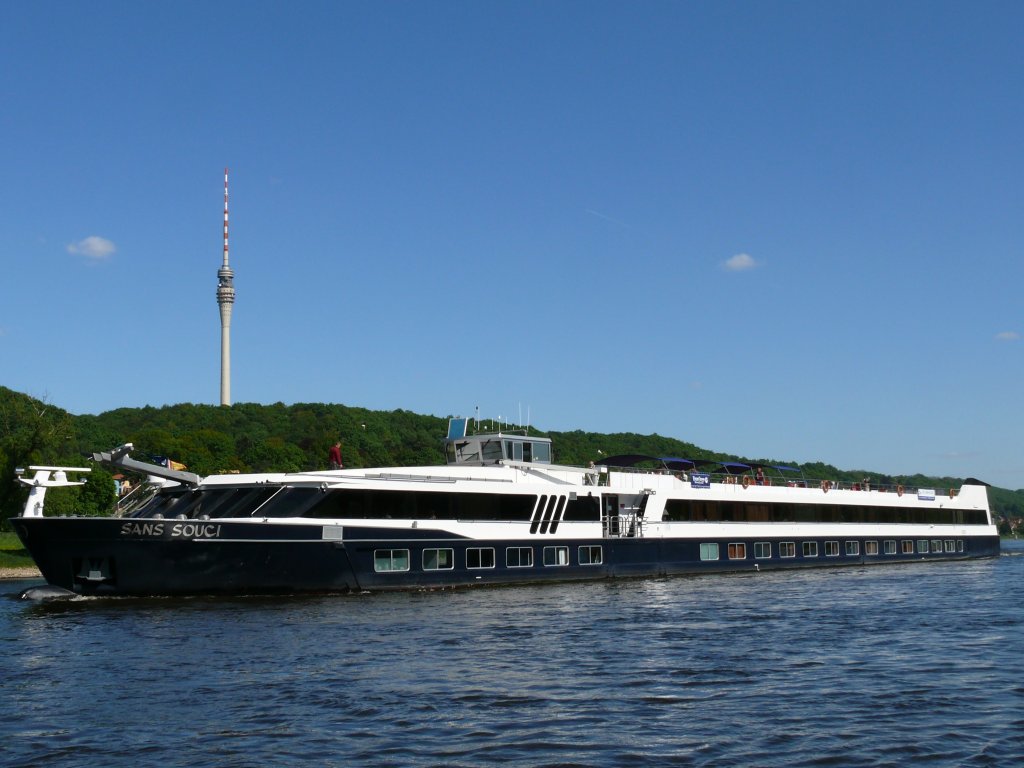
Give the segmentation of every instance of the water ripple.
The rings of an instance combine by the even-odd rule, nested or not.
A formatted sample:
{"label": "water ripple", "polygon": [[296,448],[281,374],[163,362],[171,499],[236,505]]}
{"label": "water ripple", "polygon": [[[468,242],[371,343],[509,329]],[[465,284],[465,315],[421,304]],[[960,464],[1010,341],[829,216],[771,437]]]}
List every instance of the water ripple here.
{"label": "water ripple", "polygon": [[3,583],[8,599],[0,601],[0,726],[5,766],[338,764],[384,766],[737,766],[998,766],[1024,763],[1024,613],[1018,608],[1024,547],[991,561],[815,571],[341,597],[121,600],[28,604],[12,599],[27,584]]}

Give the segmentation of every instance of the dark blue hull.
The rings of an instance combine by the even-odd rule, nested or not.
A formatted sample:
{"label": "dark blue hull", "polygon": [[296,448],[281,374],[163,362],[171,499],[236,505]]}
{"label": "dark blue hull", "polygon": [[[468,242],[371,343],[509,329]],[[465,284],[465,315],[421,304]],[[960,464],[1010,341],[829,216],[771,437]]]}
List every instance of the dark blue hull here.
{"label": "dark blue hull", "polygon": [[582,539],[469,540],[440,530],[308,525],[95,518],[17,518],[13,526],[49,583],[85,595],[255,594],[397,590],[744,571],[973,559],[999,555],[999,537],[987,534],[931,539],[856,536],[855,530],[842,537],[764,537],[748,539],[610,537]]}

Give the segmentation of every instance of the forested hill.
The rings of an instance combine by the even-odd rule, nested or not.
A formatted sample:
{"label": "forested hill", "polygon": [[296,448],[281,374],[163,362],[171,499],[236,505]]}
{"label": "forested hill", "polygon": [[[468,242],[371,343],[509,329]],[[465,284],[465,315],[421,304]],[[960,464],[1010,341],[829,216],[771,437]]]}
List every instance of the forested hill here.
{"label": "forested hill", "polygon": [[[345,467],[435,465],[444,463],[442,439],[447,432],[447,418],[402,411],[381,412],[335,404],[301,403],[292,405],[239,403],[230,407],[184,404],[163,407],[123,408],[96,415],[73,415],[54,406],[0,386],[0,520],[21,512],[27,491],[13,481],[15,468],[33,464],[81,466],[92,453],[129,442],[135,445],[134,457],[167,456],[201,475],[224,471],[296,471],[326,467],[329,446],[341,439]],[[746,457],[712,452],[673,438],[629,433],[533,432],[552,437],[556,462],[580,466],[604,456],[631,453],[699,459],[745,460],[801,467],[808,477],[856,481],[868,475],[876,482],[943,488],[960,486],[961,479],[914,476],[893,476],[871,469],[843,470],[821,463],[799,465],[782,457]],[[96,483],[106,472],[96,467],[92,482],[73,499],[81,511],[101,512],[109,502],[101,488],[113,488],[113,483]],[[1002,515],[1019,516],[1024,512],[1024,492],[991,488],[992,508]]]}

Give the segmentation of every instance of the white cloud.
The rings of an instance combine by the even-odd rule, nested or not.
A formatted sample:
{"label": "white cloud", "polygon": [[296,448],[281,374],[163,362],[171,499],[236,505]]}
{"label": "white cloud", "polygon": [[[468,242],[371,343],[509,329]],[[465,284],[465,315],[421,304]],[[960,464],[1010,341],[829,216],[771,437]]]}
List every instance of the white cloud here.
{"label": "white cloud", "polygon": [[1019,333],[1014,331],[1004,331],[996,334],[995,339],[1001,341],[1018,341],[1021,337]]}
{"label": "white cloud", "polygon": [[755,268],[758,264],[749,254],[741,253],[733,256],[724,262],[724,267],[729,271],[743,271]]}
{"label": "white cloud", "polygon": [[93,235],[85,238],[76,243],[68,244],[67,249],[68,253],[85,256],[91,261],[96,262],[105,260],[111,256],[116,250],[115,244],[111,241],[105,238]]}

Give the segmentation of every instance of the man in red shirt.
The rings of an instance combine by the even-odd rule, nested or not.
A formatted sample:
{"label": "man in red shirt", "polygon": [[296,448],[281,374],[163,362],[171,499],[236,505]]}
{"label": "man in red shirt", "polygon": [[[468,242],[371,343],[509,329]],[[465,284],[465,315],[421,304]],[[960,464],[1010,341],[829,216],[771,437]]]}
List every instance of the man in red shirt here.
{"label": "man in red shirt", "polygon": [[340,446],[340,441],[336,441],[335,444],[331,446],[329,453],[329,461],[330,469],[339,469],[343,468]]}

